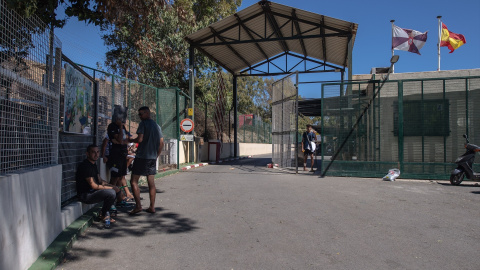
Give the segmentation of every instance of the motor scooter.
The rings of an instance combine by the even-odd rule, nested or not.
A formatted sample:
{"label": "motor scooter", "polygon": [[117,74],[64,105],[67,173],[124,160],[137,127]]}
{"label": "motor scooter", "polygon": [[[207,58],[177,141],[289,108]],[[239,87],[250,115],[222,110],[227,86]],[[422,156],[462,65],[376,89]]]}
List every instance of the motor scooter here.
{"label": "motor scooter", "polygon": [[465,146],[466,152],[455,160],[456,165],[457,163],[457,168],[453,170],[450,177],[450,181],[452,185],[459,185],[463,180],[465,176],[471,180],[480,180],[480,173],[473,172],[473,165],[475,158],[476,152],[480,152],[480,147],[476,145],[469,143],[468,137],[465,133],[463,136],[466,140]]}

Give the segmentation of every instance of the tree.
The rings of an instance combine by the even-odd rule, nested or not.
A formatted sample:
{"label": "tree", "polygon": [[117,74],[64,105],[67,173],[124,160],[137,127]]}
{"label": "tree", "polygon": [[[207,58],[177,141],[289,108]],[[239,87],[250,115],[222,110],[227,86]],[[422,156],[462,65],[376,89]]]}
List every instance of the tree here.
{"label": "tree", "polygon": [[37,15],[46,25],[55,27],[56,28],[60,28],[64,26],[66,21],[65,19],[58,19],[55,11],[59,5],[65,3],[65,0],[6,0],[7,5],[10,9],[14,10],[22,16],[29,17],[33,15]]}
{"label": "tree", "polygon": [[[111,49],[107,55],[107,64],[112,71],[122,74],[133,72],[140,81],[160,87],[177,86],[186,90],[188,86],[188,76],[187,63],[189,46],[183,38],[191,33],[235,12],[241,1],[237,0],[179,0],[174,2],[154,1],[134,7],[124,9],[122,14],[113,10],[114,17],[106,16],[111,23],[107,34],[103,37],[106,43]],[[196,91],[201,97],[206,85],[209,85],[202,80],[211,78],[218,69],[215,63],[199,54],[195,62],[197,77]],[[102,26],[103,21],[94,21]]]}

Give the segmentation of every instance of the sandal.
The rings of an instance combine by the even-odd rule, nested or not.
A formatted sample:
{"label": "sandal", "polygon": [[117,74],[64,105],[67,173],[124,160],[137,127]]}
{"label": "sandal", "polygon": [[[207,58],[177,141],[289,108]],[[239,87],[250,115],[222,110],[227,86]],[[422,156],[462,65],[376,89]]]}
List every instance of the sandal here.
{"label": "sandal", "polygon": [[142,212],[142,209],[134,209],[130,211],[129,214],[130,215],[136,215],[138,213]]}

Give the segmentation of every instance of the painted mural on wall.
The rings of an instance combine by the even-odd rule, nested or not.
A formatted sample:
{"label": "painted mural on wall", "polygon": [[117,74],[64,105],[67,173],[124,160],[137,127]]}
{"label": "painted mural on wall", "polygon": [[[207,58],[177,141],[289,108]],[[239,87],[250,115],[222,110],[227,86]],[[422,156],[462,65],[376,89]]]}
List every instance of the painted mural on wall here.
{"label": "painted mural on wall", "polygon": [[91,131],[93,112],[93,83],[80,72],[70,65],[65,63],[65,83],[64,130],[65,132],[80,133],[90,135]]}

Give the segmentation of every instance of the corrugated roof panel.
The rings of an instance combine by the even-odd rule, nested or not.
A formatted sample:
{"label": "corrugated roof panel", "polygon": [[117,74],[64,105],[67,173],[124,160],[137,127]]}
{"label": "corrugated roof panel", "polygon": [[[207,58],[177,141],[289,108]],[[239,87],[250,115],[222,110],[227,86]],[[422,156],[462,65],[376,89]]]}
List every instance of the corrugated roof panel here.
{"label": "corrugated roof panel", "polygon": [[304,55],[303,52],[301,44],[299,40],[290,40],[286,42],[288,47],[289,47],[290,51],[297,53],[297,54]]}
{"label": "corrugated roof panel", "polygon": [[327,60],[332,63],[343,66],[345,63],[345,59],[347,56],[347,45],[348,47],[347,37],[332,37],[328,39],[326,39],[326,46]]}
{"label": "corrugated roof panel", "polygon": [[319,60],[323,60],[323,49],[321,41],[321,39],[309,39],[304,41],[307,48],[307,52],[310,57],[315,58]]}
{"label": "corrugated roof panel", "polygon": [[280,29],[283,36],[284,37],[291,37],[292,35],[292,30],[291,25],[292,25],[291,21],[285,18],[279,17],[274,17],[277,24]]}
{"label": "corrugated roof panel", "polygon": [[255,20],[251,20],[243,23],[249,28],[249,29],[253,31],[252,34],[255,38],[255,39],[264,38],[269,35],[272,31],[270,27],[267,28],[267,34],[265,31],[265,15],[263,14]]}
{"label": "corrugated roof panel", "polygon": [[262,61],[265,57],[263,55],[256,46],[256,45],[252,43],[247,43],[249,44],[242,44],[232,45],[233,48],[244,57],[244,58],[250,65],[251,66]]}
{"label": "corrugated roof panel", "polygon": [[221,64],[225,66],[229,69],[234,72],[236,72],[240,65],[241,66],[246,66],[245,63],[234,54],[225,46],[220,46],[222,47],[206,47],[206,51],[218,60]]}
{"label": "corrugated roof panel", "polygon": [[269,58],[273,57],[283,52],[283,50],[278,40],[275,42],[267,42],[259,43],[260,45],[264,50]]}

